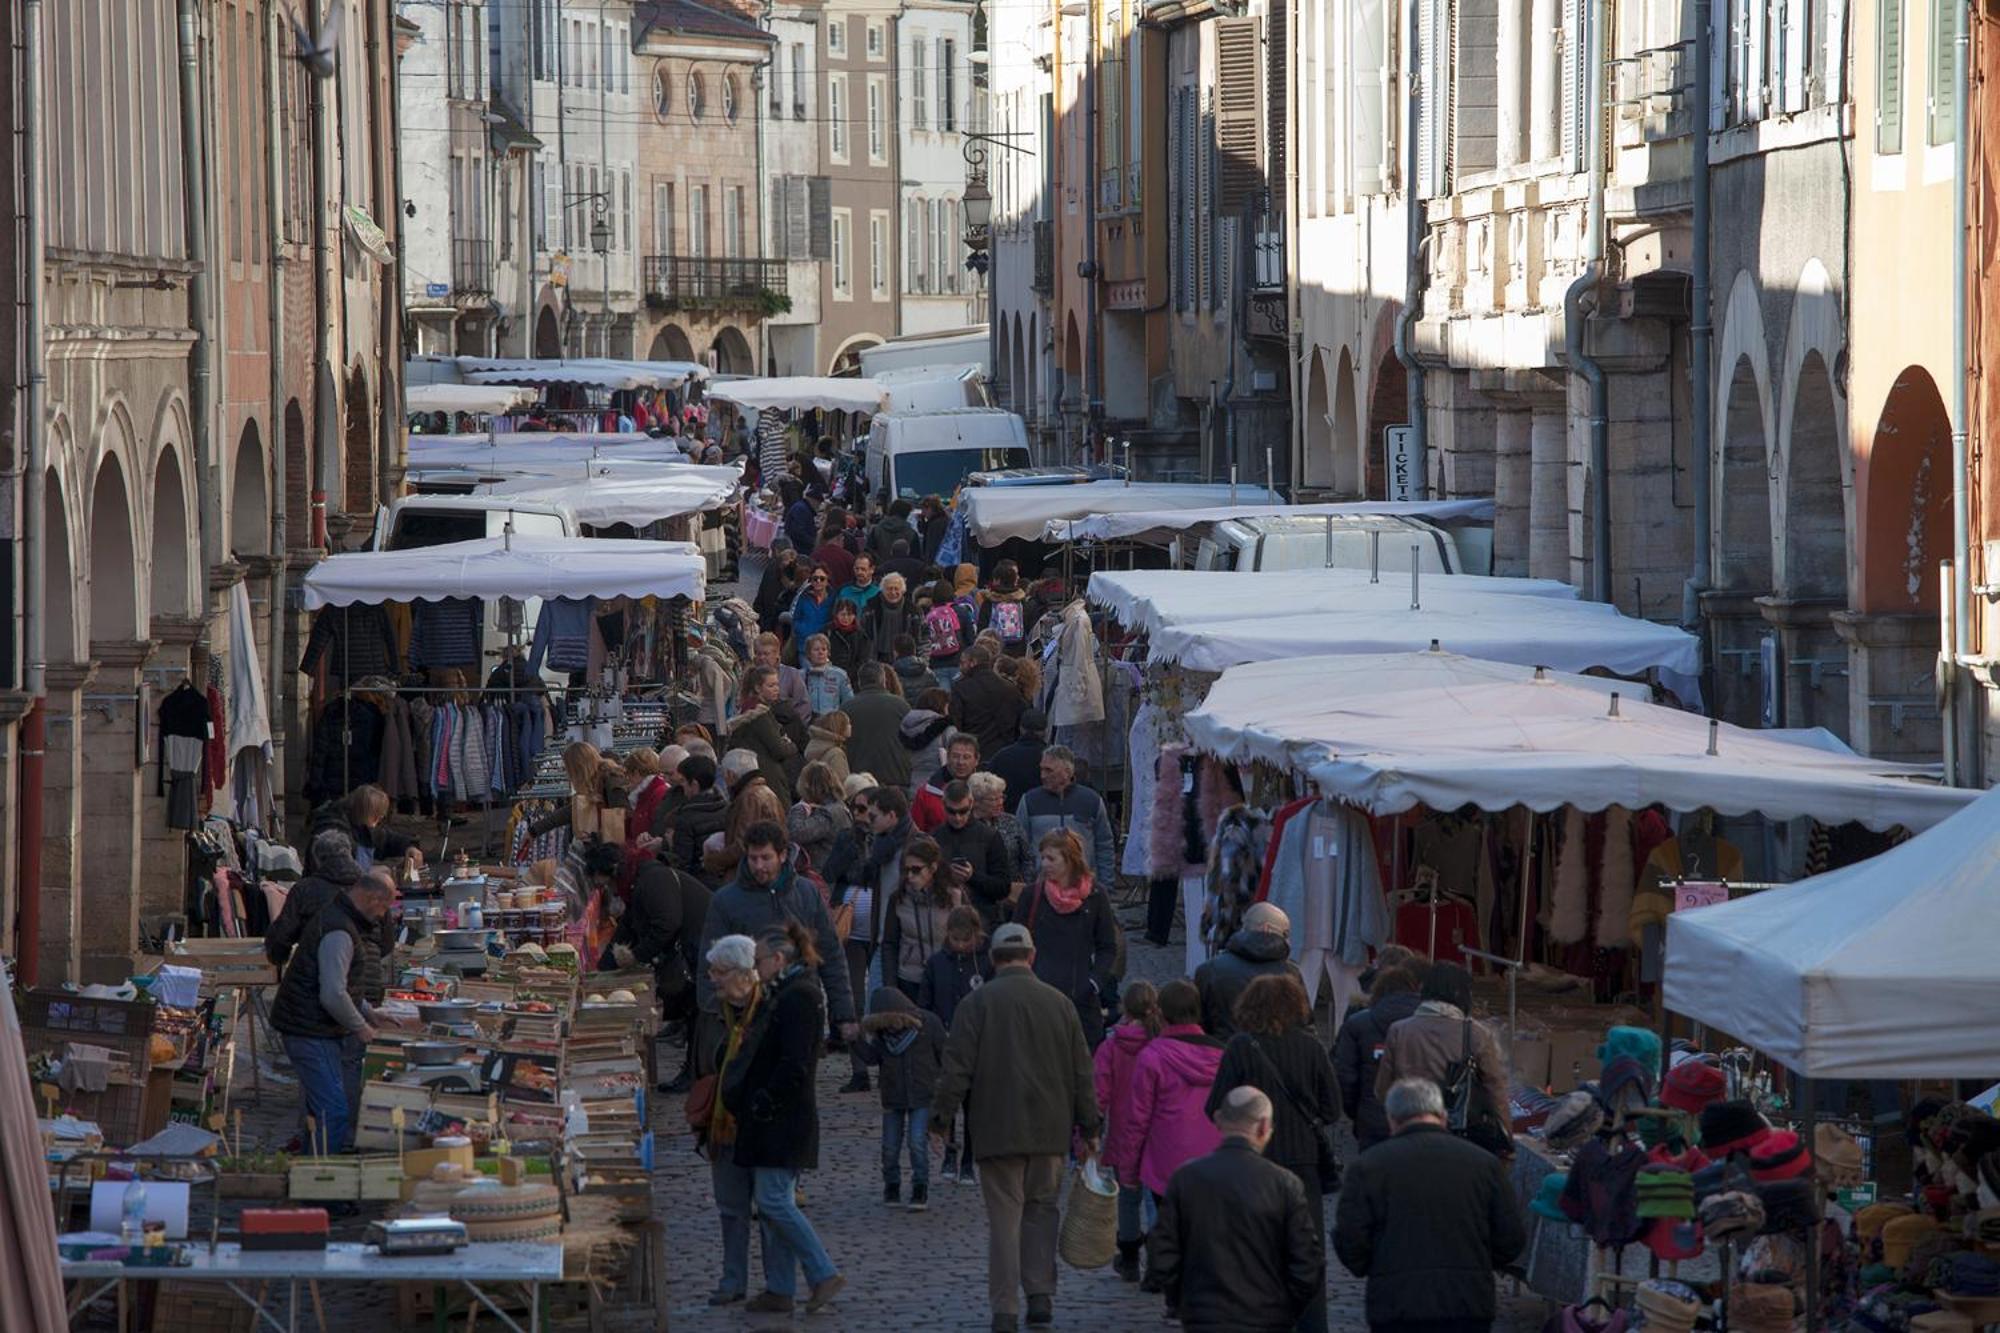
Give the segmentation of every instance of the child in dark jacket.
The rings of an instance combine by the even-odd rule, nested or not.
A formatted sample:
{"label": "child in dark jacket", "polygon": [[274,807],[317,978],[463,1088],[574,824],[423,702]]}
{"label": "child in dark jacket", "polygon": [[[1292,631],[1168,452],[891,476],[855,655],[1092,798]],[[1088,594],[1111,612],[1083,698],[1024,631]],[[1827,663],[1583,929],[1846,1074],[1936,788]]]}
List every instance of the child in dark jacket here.
{"label": "child in dark jacket", "polygon": [[[993,965],[986,951],[987,941],[979,909],[968,904],[955,907],[946,918],[944,945],[929,957],[919,986],[918,1003],[949,1029],[958,1006],[978,987],[993,977]],[[948,1182],[956,1178],[961,1184],[975,1184],[968,1115],[958,1116],[958,1129],[945,1148],[942,1176]]]}
{"label": "child in dark jacket", "polygon": [[920,1009],[897,988],[879,988],[871,995],[859,1051],[862,1062],[881,1069],[883,1200],[887,1207],[901,1204],[901,1159],[907,1138],[912,1183],[909,1211],[924,1211],[928,1205],[928,1120],[934,1089],[942,1069],[946,1032],[935,1014]]}

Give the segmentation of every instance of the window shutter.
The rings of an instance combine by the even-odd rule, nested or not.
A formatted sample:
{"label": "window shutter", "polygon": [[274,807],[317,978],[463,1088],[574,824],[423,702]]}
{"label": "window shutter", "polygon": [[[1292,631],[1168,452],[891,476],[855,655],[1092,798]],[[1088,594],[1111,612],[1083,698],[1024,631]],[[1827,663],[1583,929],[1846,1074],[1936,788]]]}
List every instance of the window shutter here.
{"label": "window shutter", "polygon": [[1262,68],[1256,18],[1228,18],[1216,20],[1215,141],[1218,162],[1216,210],[1231,217],[1253,203],[1263,184]]}
{"label": "window shutter", "polygon": [[1878,0],[1876,150],[1883,155],[1902,152],[1903,105],[1905,93],[1903,75],[1904,56],[1902,0]]}
{"label": "window shutter", "polygon": [[1419,30],[1413,39],[1421,72],[1418,136],[1418,180],[1416,187],[1420,197],[1434,197],[1447,193],[1450,170],[1450,146],[1453,140],[1452,54],[1452,9],[1449,0],[1424,0],[1418,15]]}
{"label": "window shutter", "polygon": [[789,236],[786,225],[787,177],[780,176],[771,178],[768,207],[770,257],[777,259],[788,259],[792,257],[789,245]]}
{"label": "window shutter", "polygon": [[1196,197],[1189,224],[1196,251],[1196,309],[1205,311],[1211,307],[1213,295],[1212,246],[1213,219],[1215,212],[1215,122],[1213,89],[1202,89],[1203,103],[1194,147],[1198,158]]}
{"label": "window shutter", "polygon": [[1382,193],[1386,186],[1385,163],[1388,147],[1385,131],[1387,101],[1391,84],[1387,31],[1389,0],[1352,0],[1349,67],[1350,89],[1348,154],[1352,167],[1352,191],[1363,196]]}
{"label": "window shutter", "polygon": [[1581,0],[1563,0],[1564,16],[1564,38],[1567,58],[1563,61],[1563,154],[1574,170],[1583,170],[1587,139],[1587,116],[1590,112],[1583,103],[1588,86],[1585,16]]}
{"label": "window shutter", "polygon": [[1215,254],[1215,309],[1223,311],[1234,310],[1232,295],[1240,260],[1239,252],[1241,220],[1236,215],[1217,219],[1214,229],[1216,233]]}
{"label": "window shutter", "polygon": [[[1729,83],[1731,36],[1734,30],[1734,11],[1732,7],[1719,24],[1711,42],[1710,101],[1708,109],[1710,131],[1719,131],[1729,125]],[[1711,6],[1711,23],[1716,25],[1715,10]],[[1733,6],[1738,0],[1731,0]]]}
{"label": "window shutter", "polygon": [[[1271,7],[1265,19],[1266,45],[1264,130],[1266,151],[1265,178],[1275,189],[1286,179],[1287,114],[1289,86],[1287,60],[1289,48],[1288,6],[1276,5]],[[1274,201],[1266,206],[1269,211],[1282,213],[1282,203]]]}
{"label": "window shutter", "polygon": [[830,181],[828,177],[817,176],[806,179],[807,210],[809,217],[809,231],[808,235],[809,257],[816,260],[826,260],[831,257],[832,249],[830,203]]}
{"label": "window shutter", "polygon": [[813,252],[811,237],[811,210],[808,203],[808,182],[805,176],[793,175],[785,178],[786,200],[784,223],[787,236],[787,255],[794,260],[818,257]]}
{"label": "window shutter", "polygon": [[1816,95],[1811,99],[1814,105],[1844,106],[1848,92],[1845,52],[1845,0],[1826,0],[1824,21],[1821,27],[1819,49],[1814,53],[1819,67],[1823,72]]}
{"label": "window shutter", "polygon": [[1783,23],[1779,68],[1781,72],[1780,91],[1782,109],[1790,114],[1804,110],[1806,105],[1806,82],[1810,64],[1807,51],[1808,0],[1784,0]]}
{"label": "window shutter", "polygon": [[1927,142],[1932,145],[1950,144],[1955,135],[1956,90],[1955,86],[1956,36],[1967,0],[1931,0],[1928,118]]}

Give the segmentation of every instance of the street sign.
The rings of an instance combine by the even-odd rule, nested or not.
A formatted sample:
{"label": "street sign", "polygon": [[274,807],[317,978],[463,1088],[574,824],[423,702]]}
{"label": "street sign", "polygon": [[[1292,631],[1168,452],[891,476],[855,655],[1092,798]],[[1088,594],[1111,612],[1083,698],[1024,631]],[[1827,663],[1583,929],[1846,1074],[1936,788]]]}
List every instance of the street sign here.
{"label": "street sign", "polygon": [[1422,480],[1418,470],[1421,464],[1416,455],[1413,428],[1405,424],[1388,426],[1384,430],[1387,488],[1386,499],[1393,501],[1415,501],[1421,499]]}
{"label": "street sign", "polygon": [[449,283],[431,282],[426,284],[426,294],[427,298],[437,299],[447,297],[450,291]]}

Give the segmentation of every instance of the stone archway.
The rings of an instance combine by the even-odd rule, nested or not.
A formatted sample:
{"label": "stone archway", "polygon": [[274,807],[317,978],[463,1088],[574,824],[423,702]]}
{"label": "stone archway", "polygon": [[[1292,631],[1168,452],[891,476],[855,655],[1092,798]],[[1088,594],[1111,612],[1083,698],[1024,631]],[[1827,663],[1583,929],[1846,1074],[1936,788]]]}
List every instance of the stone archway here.
{"label": "stone archway", "polygon": [[1011,321],[1011,371],[1008,382],[1010,408],[1025,418],[1029,415],[1031,402],[1029,358],[1032,354],[1030,345],[1024,341],[1023,321],[1017,313]]}
{"label": "stone archway", "polygon": [[836,351],[829,363],[828,376],[858,376],[861,370],[860,353],[864,350],[880,345],[882,340],[874,335],[864,334],[851,337]]}
{"label": "stone archway", "polygon": [[1331,412],[1324,352],[1316,347],[1310,357],[1301,422],[1302,433],[1299,484],[1313,492],[1333,490],[1335,466]]}
{"label": "stone archway", "polygon": [[1761,596],[1773,585],[1770,456],[1765,407],[1759,379],[1747,355],[1734,364],[1724,400],[1724,428],[1720,444],[1717,587]]}
{"label": "stone archway", "polygon": [[1911,365],[1895,380],[1876,426],[1867,457],[1863,532],[1862,609],[1897,614],[1936,612],[1939,604],[1938,563],[1951,553],[1950,419],[1935,383],[1923,368]]}
{"label": "stone archway", "polygon": [[1385,433],[1389,426],[1409,423],[1407,369],[1391,348],[1379,354],[1373,375],[1366,428],[1359,445],[1361,456],[1361,474],[1365,479],[1366,496],[1377,500],[1387,496],[1386,459],[1384,445]]}
{"label": "stone archway", "polygon": [[1808,354],[1796,384],[1786,454],[1783,589],[1788,597],[1844,600],[1847,592],[1846,566],[1849,547],[1841,457],[1843,442],[1834,386],[1828,366],[1816,351]]}
{"label": "stone archway", "polygon": [[45,551],[42,594],[45,619],[44,624],[45,655],[51,663],[71,663],[80,660],[77,628],[78,584],[76,579],[68,509],[60,475],[51,468],[46,477],[44,491],[44,541]]}
{"label": "stone archway", "polygon": [[155,616],[188,617],[196,612],[191,564],[194,548],[187,511],[187,490],[178,450],[170,447],[162,450],[155,471],[152,502],[151,610]]}
{"label": "stone archway", "polygon": [[271,527],[265,455],[256,422],[246,423],[238,442],[231,486],[231,548],[236,555],[269,555]]}
{"label": "stone archway", "polygon": [[[134,707],[120,705],[103,709],[85,706],[76,714],[80,746],[77,799],[82,829],[88,831],[88,902],[79,913],[77,937],[81,978],[91,982],[125,975],[137,945],[139,918],[139,809],[140,771],[131,760],[142,721]],[[147,611],[140,590],[132,495],[119,454],[104,452],[90,494],[89,546],[90,550],[89,608],[91,655],[99,663],[92,689],[102,697],[136,693],[141,672],[151,652]]]}
{"label": "stone archway", "polygon": [[747,375],[755,373],[755,360],[748,341],[742,331],[732,326],[725,326],[717,334],[711,348],[714,368],[718,373]]}
{"label": "stone archway", "polygon": [[139,639],[142,607],[137,588],[137,572],[130,495],[118,455],[106,454],[101,462],[91,492],[89,530],[89,636],[92,643],[128,642]]}
{"label": "stone archway", "polygon": [[648,359],[656,361],[674,361],[693,362],[695,358],[692,344],[685,330],[676,324],[669,323],[661,327],[654,335]]}
{"label": "stone archway", "polygon": [[344,464],[345,490],[342,507],[348,513],[365,514],[373,510],[374,502],[374,418],[370,388],[362,367],[357,362],[348,374],[344,406],[345,416],[345,453]]}
{"label": "stone archway", "polygon": [[311,526],[311,496],[314,473],[311,448],[301,407],[297,399],[290,399],[285,406],[283,424],[286,454],[284,485],[288,540],[291,545],[303,547],[316,545]]}
{"label": "stone archway", "polygon": [[539,310],[536,317],[533,342],[535,359],[559,359],[563,353],[561,335],[556,315],[552,306],[544,305]]}

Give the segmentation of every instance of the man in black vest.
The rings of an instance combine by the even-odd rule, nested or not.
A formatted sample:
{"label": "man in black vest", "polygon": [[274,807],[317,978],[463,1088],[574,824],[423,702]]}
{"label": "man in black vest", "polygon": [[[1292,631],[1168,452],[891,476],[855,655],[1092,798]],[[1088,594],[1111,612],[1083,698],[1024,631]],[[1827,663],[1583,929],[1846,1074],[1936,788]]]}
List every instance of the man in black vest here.
{"label": "man in black vest", "polygon": [[316,1122],[309,1147],[331,1153],[345,1152],[351,1145],[354,1104],[358,1096],[362,1052],[384,1022],[364,997],[378,924],[389,911],[397,892],[393,878],[383,870],[372,870],[339,894],[303,926],[277,991],[270,1022],[281,1035],[300,1082],[303,1111]]}

